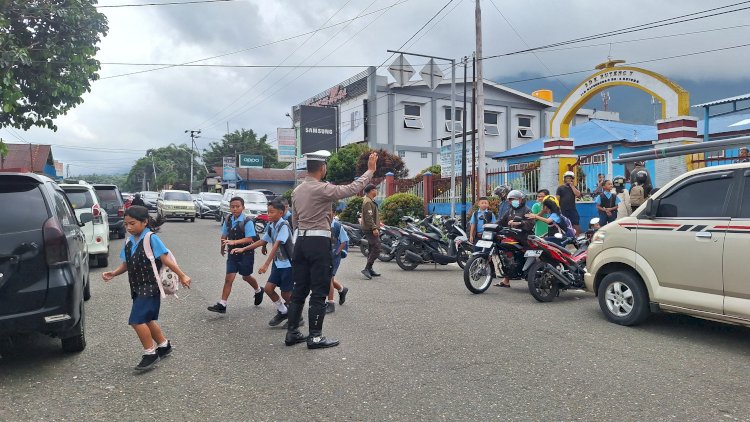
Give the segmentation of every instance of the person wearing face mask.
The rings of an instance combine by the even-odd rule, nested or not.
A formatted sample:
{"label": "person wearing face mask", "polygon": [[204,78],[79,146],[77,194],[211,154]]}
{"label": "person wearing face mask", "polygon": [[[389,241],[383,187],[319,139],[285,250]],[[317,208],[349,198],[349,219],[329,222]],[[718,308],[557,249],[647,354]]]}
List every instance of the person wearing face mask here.
{"label": "person wearing face mask", "polygon": [[[526,205],[526,196],[521,190],[513,190],[508,193],[507,198],[511,206],[509,210],[499,221],[500,226],[504,227],[508,227],[521,230],[526,234],[533,234],[535,220],[524,217],[532,211]],[[496,286],[503,287],[510,287],[510,279],[506,276],[501,283],[496,284]]]}

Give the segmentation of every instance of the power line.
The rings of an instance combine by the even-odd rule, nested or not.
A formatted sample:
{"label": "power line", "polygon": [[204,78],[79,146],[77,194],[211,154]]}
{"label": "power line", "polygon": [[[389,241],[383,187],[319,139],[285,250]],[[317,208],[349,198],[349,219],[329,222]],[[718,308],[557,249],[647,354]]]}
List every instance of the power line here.
{"label": "power line", "polygon": [[[406,3],[411,0],[403,0],[393,5],[384,7],[354,18],[342,21],[314,30],[280,39],[230,52],[224,53],[209,57],[188,61],[181,64],[192,64],[237,54],[272,45],[313,34],[318,31],[328,29],[345,24],[352,21],[357,20],[390,8],[399,5]],[[158,68],[138,71],[103,77],[99,80],[105,80],[145,73],[171,68],[176,66],[166,66]]]}
{"label": "power line", "polygon": [[237,0],[188,0],[190,1],[178,2],[152,3],[134,4],[103,5],[96,5],[95,8],[114,8],[135,7],[158,6],[188,5],[195,4],[214,3],[229,2],[233,2]]}

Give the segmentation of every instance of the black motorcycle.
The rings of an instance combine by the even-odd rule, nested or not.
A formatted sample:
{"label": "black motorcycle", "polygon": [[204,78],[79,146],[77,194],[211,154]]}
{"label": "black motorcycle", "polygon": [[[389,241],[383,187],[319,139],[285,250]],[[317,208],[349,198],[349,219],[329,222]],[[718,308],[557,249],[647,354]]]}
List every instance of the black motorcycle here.
{"label": "black motorcycle", "polygon": [[[451,247],[450,243],[443,240],[442,232],[432,223],[432,216],[428,216],[417,224],[409,217],[404,217],[402,220],[407,223],[406,233],[402,238],[398,247],[395,253],[396,262],[403,270],[410,271],[415,269],[421,264],[429,263],[436,264],[445,265],[456,262],[456,254],[451,252]],[[420,226],[425,228],[429,231],[425,232],[418,230]]]}
{"label": "black motorcycle", "polygon": [[341,225],[346,232],[349,238],[349,246],[360,246],[361,242],[364,237],[361,227],[359,224],[350,223],[345,221],[341,221]]}
{"label": "black motorcycle", "polygon": [[[381,250],[378,259],[383,262],[388,262],[395,258],[395,253],[397,248],[400,243],[401,239],[405,233],[397,227],[382,225],[380,231],[380,238]],[[359,243],[361,253],[366,257],[369,256],[369,244],[366,238],[363,238]]]}
{"label": "black motorcycle", "polygon": [[525,279],[530,267],[541,253],[533,246],[529,244],[527,234],[520,230],[506,227],[501,227],[496,224],[485,224],[482,236],[475,246],[482,248],[480,251],[474,252],[464,268],[464,281],[468,290],[475,294],[483,293],[489,288],[494,278],[506,276],[510,279]]}

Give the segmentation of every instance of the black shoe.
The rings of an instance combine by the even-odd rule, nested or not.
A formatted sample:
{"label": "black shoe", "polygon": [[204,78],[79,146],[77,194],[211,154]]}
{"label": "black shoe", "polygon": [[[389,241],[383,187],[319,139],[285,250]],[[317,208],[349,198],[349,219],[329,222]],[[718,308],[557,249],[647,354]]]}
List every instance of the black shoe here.
{"label": "black shoe", "polygon": [[284,313],[283,315],[281,312],[277,311],[277,314],[270,320],[268,324],[273,327],[277,326],[287,319],[288,318],[288,314]]}
{"label": "black shoe", "polygon": [[329,339],[323,336],[316,337],[307,337],[307,345],[308,349],[313,349],[328,348],[337,346],[341,343],[337,340],[333,340]]}
{"label": "black shoe", "polygon": [[334,313],[335,311],[335,304],[332,302],[327,302],[326,307],[326,314]]}
{"label": "black shoe", "polygon": [[303,342],[308,338],[298,331],[294,330],[296,331],[291,332],[287,332],[285,340],[285,344],[288,346],[292,346],[299,343]]}
{"label": "black shoe", "polygon": [[215,303],[217,304],[208,307],[207,309],[212,312],[220,313],[221,314],[225,314],[226,312],[227,307],[226,306],[221,304],[222,303]]}
{"label": "black shoe", "polygon": [[172,347],[170,342],[168,341],[167,345],[163,347],[157,347],[157,354],[160,358],[164,358],[168,356],[172,351]]}
{"label": "black shoe", "polygon": [[[304,326],[305,324],[304,318],[300,318],[298,326],[298,328]],[[287,329],[288,327],[288,320],[286,321],[282,327],[283,329]]]}
{"label": "black shoe", "polygon": [[254,304],[255,306],[259,306],[262,302],[263,300],[264,292],[262,288],[261,291],[257,293],[254,294]]}
{"label": "black shoe", "polygon": [[154,366],[160,359],[158,354],[154,353],[149,355],[143,355],[141,360],[139,364],[134,369],[140,371],[145,371],[153,368]]}
{"label": "black shoe", "polygon": [[343,288],[339,293],[339,304],[342,305],[345,303],[346,297],[347,294],[349,289],[347,287],[343,287]]}
{"label": "black shoe", "polygon": [[369,269],[365,268],[367,269],[363,269],[361,272],[364,277],[369,280],[372,279],[372,276]]}
{"label": "black shoe", "polygon": [[371,276],[374,277],[380,277],[381,275],[381,274],[376,272],[372,269],[369,270]]}

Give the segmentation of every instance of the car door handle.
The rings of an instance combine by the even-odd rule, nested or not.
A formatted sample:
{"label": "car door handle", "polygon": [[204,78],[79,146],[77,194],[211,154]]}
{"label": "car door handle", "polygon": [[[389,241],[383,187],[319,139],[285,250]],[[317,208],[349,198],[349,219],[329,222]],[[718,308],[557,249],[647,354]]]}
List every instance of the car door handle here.
{"label": "car door handle", "polygon": [[711,232],[707,232],[703,231],[701,232],[697,232],[694,236],[698,239],[704,238],[702,239],[710,239],[712,238],[712,234]]}

